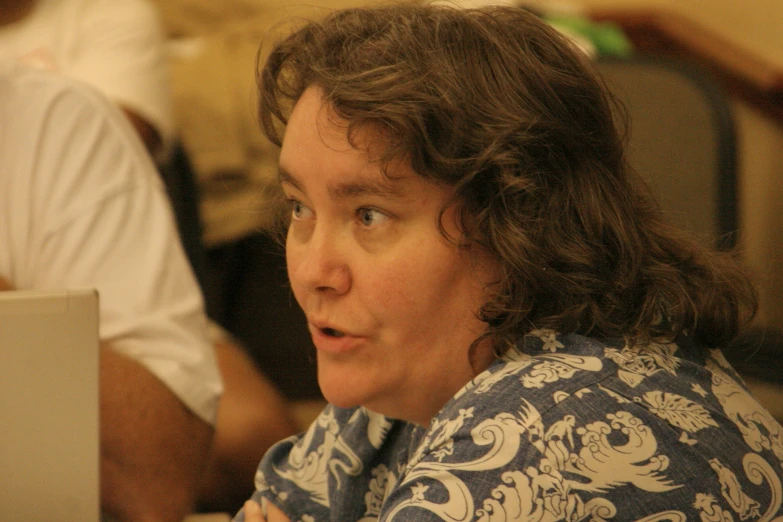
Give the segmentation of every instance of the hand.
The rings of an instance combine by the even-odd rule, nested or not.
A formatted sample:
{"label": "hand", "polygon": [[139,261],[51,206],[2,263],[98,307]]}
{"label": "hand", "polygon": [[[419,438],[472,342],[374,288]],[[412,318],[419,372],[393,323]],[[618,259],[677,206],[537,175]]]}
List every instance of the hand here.
{"label": "hand", "polygon": [[267,522],[263,514],[261,507],[257,502],[252,500],[247,500],[244,505],[244,518],[245,522]]}

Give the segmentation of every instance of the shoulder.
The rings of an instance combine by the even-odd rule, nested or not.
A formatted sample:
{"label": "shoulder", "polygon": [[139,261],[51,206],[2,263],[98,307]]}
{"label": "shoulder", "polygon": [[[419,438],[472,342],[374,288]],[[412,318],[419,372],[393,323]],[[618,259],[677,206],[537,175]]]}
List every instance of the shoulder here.
{"label": "shoulder", "polygon": [[5,62],[0,68],[0,91],[5,114],[17,115],[26,119],[4,119],[3,124],[17,126],[30,120],[39,122],[56,118],[55,124],[77,126],[86,118],[102,121],[114,127],[124,121],[121,112],[102,94],[92,87],[76,79],[54,72],[33,67],[17,62]]}
{"label": "shoulder", "polygon": [[589,396],[589,411],[596,412],[610,411],[617,403],[617,398],[601,391],[601,384],[611,379],[615,369],[605,356],[606,344],[580,336],[558,334],[550,331],[537,331],[528,337],[465,387],[445,406],[433,420],[417,454],[408,465],[410,469],[426,459],[461,461],[470,461],[483,451],[481,441],[484,437],[518,442],[499,448],[495,456],[500,467],[520,458],[526,447],[519,447],[520,435],[526,439],[543,436],[547,428],[544,423],[557,423],[564,429],[573,430],[579,419],[587,418],[588,410],[572,410],[571,404]]}
{"label": "shoulder", "polygon": [[[566,506],[603,507],[625,519],[640,518],[642,509],[680,509],[684,519],[698,519],[701,509],[711,510],[710,498],[725,508],[737,508],[724,500],[727,486],[743,503],[742,518],[769,506],[771,488],[780,495],[780,462],[783,452],[781,428],[758,407],[718,360],[678,357],[677,344],[655,344],[637,348],[571,336],[546,335],[534,340],[481,375],[438,415],[386,501],[385,512],[390,520],[399,513],[430,513],[420,520],[436,520],[448,510],[463,510],[485,516],[533,511],[558,496]],[[750,477],[750,467],[760,470],[758,479]]]}
{"label": "shoulder", "polygon": [[148,0],[37,0],[37,4],[29,20],[36,22],[27,26],[44,27],[48,25],[73,29],[88,26],[95,21],[103,20],[126,25],[138,25],[143,28],[143,22],[158,22],[158,11],[154,4]]}
{"label": "shoulder", "polygon": [[7,60],[0,63],[0,87],[6,107],[21,110],[35,104],[29,103],[25,104],[13,103],[23,99],[47,103],[56,102],[59,96],[73,96],[77,98],[83,97],[88,90],[80,83],[71,79],[48,70],[28,65],[22,62],[14,60]]}
{"label": "shoulder", "polygon": [[67,161],[82,152],[87,153],[112,146],[120,148],[124,157],[131,153],[140,161],[145,161],[146,157],[131,128],[119,110],[100,93],[93,88],[77,80],[52,72],[31,67],[15,62],[7,62],[0,67],[0,106],[2,110],[0,125],[4,130],[4,146],[8,141],[25,141],[26,148],[38,155],[60,153],[59,161]]}
{"label": "shoulder", "polygon": [[158,45],[163,37],[163,29],[159,11],[156,6],[147,0],[74,0],[75,5],[73,14],[75,24],[89,32],[92,41],[88,43],[111,44],[121,42],[127,45],[134,43],[142,45],[152,42]]}
{"label": "shoulder", "polygon": [[150,21],[157,21],[159,17],[156,6],[152,2],[145,0],[60,0],[66,4],[70,4],[70,9],[74,12],[82,15],[96,18],[103,17],[123,22],[126,24],[132,24],[143,20]]}
{"label": "shoulder", "polygon": [[612,361],[607,358],[607,350],[611,350],[613,346],[578,335],[561,335],[553,331],[538,330],[524,338],[486,371],[479,375],[457,394],[444,410],[473,406],[476,411],[489,413],[506,408],[509,404],[505,398],[523,395],[530,402],[550,407],[566,396],[604,380],[613,372]]}
{"label": "shoulder", "polygon": [[14,64],[6,64],[0,72],[0,124],[2,164],[14,167],[8,172],[18,182],[34,187],[43,212],[60,211],[55,222],[64,223],[87,207],[119,194],[144,186],[158,192],[163,191],[156,167],[126,119],[112,103],[94,89],[76,80],[54,73]]}
{"label": "shoulder", "polygon": [[[438,432],[457,432],[457,425],[475,428],[482,424],[496,423],[500,419],[518,426],[514,429],[527,429],[539,422],[558,422],[565,419],[573,424],[606,421],[612,413],[622,410],[652,422],[682,420],[695,411],[719,409],[721,400],[714,381],[722,375],[727,382],[737,383],[738,379],[725,362],[724,366],[705,351],[698,353],[690,345],[681,350],[680,343],[689,344],[687,339],[666,343],[653,342],[642,346],[629,345],[624,341],[602,341],[574,334],[563,335],[550,331],[536,331],[522,339],[517,346],[471,382],[446,405],[433,422],[430,435],[434,440],[442,439]],[[687,406],[691,410],[682,416],[667,415],[666,408],[678,408]]]}

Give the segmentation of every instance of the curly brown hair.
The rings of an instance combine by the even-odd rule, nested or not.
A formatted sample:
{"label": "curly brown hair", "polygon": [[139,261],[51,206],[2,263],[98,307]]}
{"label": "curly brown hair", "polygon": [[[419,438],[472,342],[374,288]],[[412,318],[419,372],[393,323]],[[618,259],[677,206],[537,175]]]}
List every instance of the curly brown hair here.
{"label": "curly brown hair", "polygon": [[461,221],[470,241],[483,245],[500,262],[501,278],[490,301],[479,312],[498,348],[532,329],[551,329],[605,338],[626,338],[633,342],[672,338],[684,330],[705,346],[725,346],[753,316],[757,306],[755,290],[746,271],[732,253],[709,251],[667,223],[644,183],[628,165],[624,149],[624,124],[616,122],[617,106],[585,56],[556,31],[532,13],[517,7],[458,8],[430,5],[399,5],[342,10],[299,28],[274,47],[260,72],[260,119],[266,135],[280,146],[288,113],[307,87],[318,86],[339,117],[348,121],[349,137],[367,126],[382,130],[387,146],[383,161],[405,157],[422,177],[453,186],[462,210]]}

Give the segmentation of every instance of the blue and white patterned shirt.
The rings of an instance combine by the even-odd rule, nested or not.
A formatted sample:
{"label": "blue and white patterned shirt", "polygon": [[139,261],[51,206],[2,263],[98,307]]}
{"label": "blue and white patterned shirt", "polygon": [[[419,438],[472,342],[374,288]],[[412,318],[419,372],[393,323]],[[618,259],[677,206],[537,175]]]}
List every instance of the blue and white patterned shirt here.
{"label": "blue and white patterned shirt", "polygon": [[457,393],[426,428],[384,417],[363,408],[343,409],[328,406],[305,434],[280,442],[267,453],[258,470],[255,498],[271,500],[294,522],[339,521],[558,521],[603,520],[686,521],[781,520],[783,496],[783,429],[751,395],[718,350],[697,350],[685,336],[672,343],[638,347],[602,342],[577,335],[537,330]]}

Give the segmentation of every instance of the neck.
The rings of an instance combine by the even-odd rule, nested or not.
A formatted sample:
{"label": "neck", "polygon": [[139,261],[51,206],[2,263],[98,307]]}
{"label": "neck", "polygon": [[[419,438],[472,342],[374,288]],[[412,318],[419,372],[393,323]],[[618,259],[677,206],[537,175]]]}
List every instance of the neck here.
{"label": "neck", "polygon": [[0,3],[0,26],[10,25],[23,19],[31,12],[37,0],[2,0]]}

